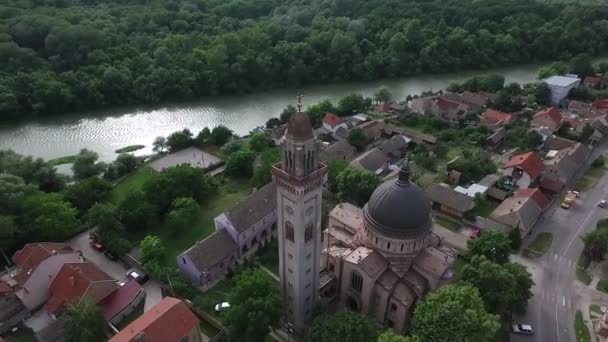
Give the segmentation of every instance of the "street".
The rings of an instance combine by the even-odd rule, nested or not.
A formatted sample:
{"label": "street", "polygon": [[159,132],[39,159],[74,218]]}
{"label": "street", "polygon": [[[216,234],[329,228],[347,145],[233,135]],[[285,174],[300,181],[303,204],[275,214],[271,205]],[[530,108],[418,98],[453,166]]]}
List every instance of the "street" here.
{"label": "street", "polygon": [[[580,288],[589,289],[582,284],[577,282],[575,273],[578,259],[583,249],[583,244],[579,237],[594,229],[598,220],[608,216],[608,210],[597,207],[598,201],[607,197],[608,191],[608,173],[605,173],[592,188],[583,193],[576,201],[574,206],[568,210],[560,208],[561,197],[557,197],[538,223],[533,227],[533,234],[525,240],[524,247],[533,240],[538,233],[549,232],[553,234],[553,240],[550,248],[544,256],[535,260],[524,259],[518,256],[514,257],[514,261],[524,264],[533,275],[535,285],[532,291],[534,295],[529,302],[527,314],[514,316],[514,322],[530,324],[535,328],[535,334],[531,336],[513,335],[511,341],[546,341],[565,342],[576,341],[574,326],[574,316],[579,304],[587,305],[583,310],[588,310],[588,305],[586,300],[589,291]],[[595,149],[574,179],[582,176],[596,157],[607,150],[608,145],[604,143]]]}

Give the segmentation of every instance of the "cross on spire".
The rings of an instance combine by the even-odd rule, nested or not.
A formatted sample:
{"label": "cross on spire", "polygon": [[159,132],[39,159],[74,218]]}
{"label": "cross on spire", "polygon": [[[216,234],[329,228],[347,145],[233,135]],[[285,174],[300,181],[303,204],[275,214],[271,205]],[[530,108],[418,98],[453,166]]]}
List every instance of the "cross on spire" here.
{"label": "cross on spire", "polygon": [[298,100],[297,106],[298,108],[298,112],[301,112],[302,104],[301,100],[302,102],[303,95],[299,95],[295,98]]}

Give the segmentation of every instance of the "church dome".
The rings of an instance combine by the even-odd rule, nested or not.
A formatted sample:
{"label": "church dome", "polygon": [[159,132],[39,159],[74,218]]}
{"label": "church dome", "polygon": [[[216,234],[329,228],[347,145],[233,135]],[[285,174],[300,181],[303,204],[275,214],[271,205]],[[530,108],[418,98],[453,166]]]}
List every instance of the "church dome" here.
{"label": "church dome", "polygon": [[309,116],[305,113],[301,112],[296,112],[289,120],[287,129],[286,133],[287,137],[292,138],[298,140],[305,140],[309,139],[313,137],[313,131]]}
{"label": "church dome", "polygon": [[430,202],[423,190],[409,180],[409,170],[407,159],[401,167],[398,179],[386,181],[375,190],[370,199],[364,208],[364,215],[367,222],[371,227],[379,233],[386,236],[401,239],[415,239],[423,237],[429,233],[432,227],[431,211]]}

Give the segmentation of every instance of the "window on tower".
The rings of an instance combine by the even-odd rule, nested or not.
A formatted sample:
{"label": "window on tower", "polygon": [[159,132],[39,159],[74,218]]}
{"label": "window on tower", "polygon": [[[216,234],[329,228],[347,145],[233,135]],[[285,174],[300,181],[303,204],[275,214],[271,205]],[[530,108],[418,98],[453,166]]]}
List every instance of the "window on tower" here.
{"label": "window on tower", "polygon": [[305,231],[305,242],[307,243],[313,239],[313,225],[314,224],[310,223],[306,226]]}
{"label": "window on tower", "polygon": [[359,272],[353,271],[351,275],[351,288],[359,292],[363,291],[362,290],[363,279],[361,275],[358,273]]}
{"label": "window on tower", "polygon": [[294,242],[294,231],[293,226],[290,222],[286,222],[285,225],[285,239],[290,241],[293,242]]}

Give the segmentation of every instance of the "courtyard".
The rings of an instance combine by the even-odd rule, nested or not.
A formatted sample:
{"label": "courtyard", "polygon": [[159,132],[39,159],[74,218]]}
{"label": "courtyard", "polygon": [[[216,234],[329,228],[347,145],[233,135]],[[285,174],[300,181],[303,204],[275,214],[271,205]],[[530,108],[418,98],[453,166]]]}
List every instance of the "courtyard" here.
{"label": "courtyard", "polygon": [[204,168],[220,163],[222,160],[216,156],[192,146],[184,149],[164,156],[151,162],[149,165],[152,169],[159,172],[164,169],[180,165],[187,164],[193,167]]}

